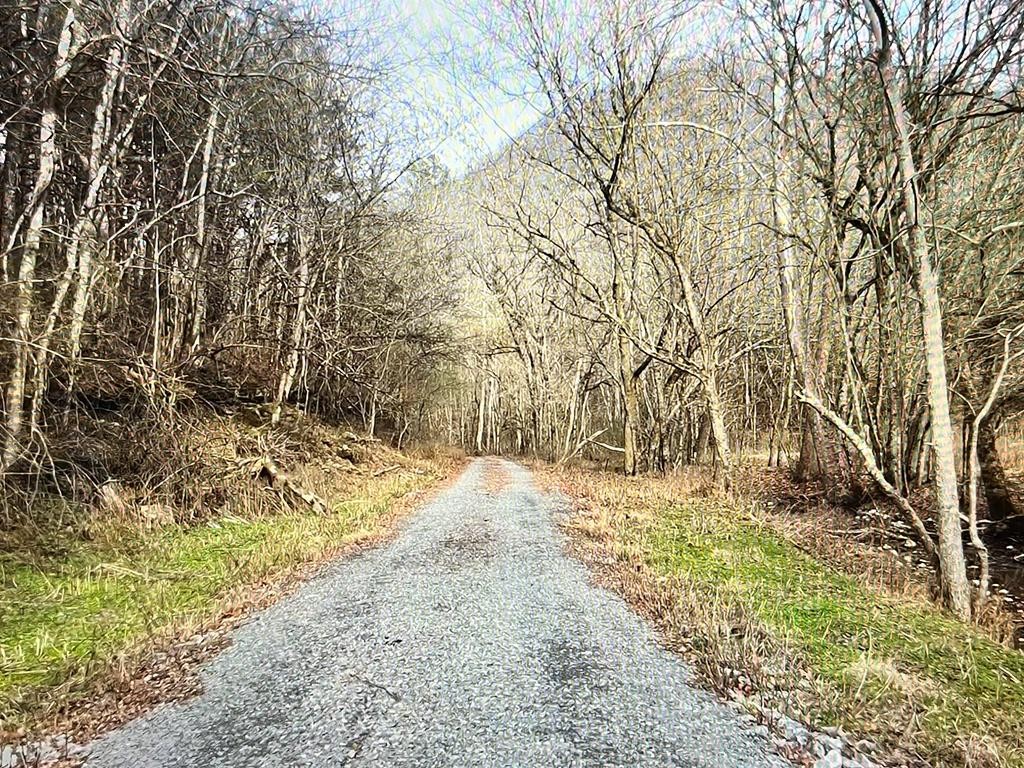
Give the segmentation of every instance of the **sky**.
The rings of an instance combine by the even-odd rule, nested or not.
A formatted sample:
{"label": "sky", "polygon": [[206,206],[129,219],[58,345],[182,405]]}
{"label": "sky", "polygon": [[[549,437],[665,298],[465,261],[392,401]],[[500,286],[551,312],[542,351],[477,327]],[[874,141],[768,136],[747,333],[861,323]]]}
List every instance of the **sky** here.
{"label": "sky", "polygon": [[[334,11],[358,24],[371,24],[374,44],[383,44],[393,73],[391,82],[380,97],[395,100],[397,120],[413,116],[418,124],[415,156],[434,156],[455,177],[462,176],[535,124],[542,117],[543,101],[531,92],[529,75],[513,63],[499,35],[487,31],[486,26],[499,23],[494,0],[318,0],[331,4]],[[704,44],[712,27],[723,20],[703,14],[694,14],[679,40],[677,54]],[[566,12],[584,20],[593,9],[592,0],[565,0]],[[698,7],[696,0],[653,0],[674,13],[684,6]]]}
{"label": "sky", "polygon": [[[409,103],[422,115],[432,114],[436,127],[432,144],[433,153],[454,176],[460,176],[536,123],[542,116],[543,100],[530,92],[530,79],[521,68],[512,63],[500,40],[483,29],[497,16],[493,0],[378,0],[388,17],[389,33],[394,39],[396,59],[407,61],[405,83]],[[656,6],[675,15],[684,7],[691,11],[673,52],[683,56],[705,45],[709,39],[734,22],[720,13],[716,3],[701,3],[696,0],[655,0]],[[593,10],[592,0],[565,0],[567,13],[586,19]]]}
{"label": "sky", "polygon": [[454,176],[461,176],[475,164],[526,130],[541,116],[526,95],[525,79],[510,70],[500,48],[480,28],[492,11],[489,0],[456,3],[442,0],[389,0],[384,10],[390,17],[386,23],[395,47],[393,58],[400,63],[400,79],[408,105],[419,114],[428,138],[426,146]]}

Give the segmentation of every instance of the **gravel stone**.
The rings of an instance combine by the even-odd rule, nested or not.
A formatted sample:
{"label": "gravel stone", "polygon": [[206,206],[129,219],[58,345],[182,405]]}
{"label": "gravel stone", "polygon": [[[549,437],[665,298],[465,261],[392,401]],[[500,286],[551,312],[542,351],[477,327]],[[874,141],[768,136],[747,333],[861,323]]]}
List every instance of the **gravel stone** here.
{"label": "gravel stone", "polygon": [[165,705],[91,744],[88,768],[160,768],[189,765],[210,768],[377,766],[673,766],[731,768],[782,768],[787,765],[770,747],[762,729],[745,728],[739,715],[693,684],[685,662],[660,647],[649,629],[620,598],[591,584],[583,566],[566,556],[555,522],[561,504],[537,491],[526,469],[505,462],[510,481],[499,494],[481,487],[483,462],[477,460],[452,487],[414,516],[390,545],[342,560],[237,631],[232,645],[202,669],[204,693],[189,701]]}
{"label": "gravel stone", "polygon": [[843,768],[844,764],[844,759],[842,753],[836,749],[828,753],[823,757],[814,763],[814,768]]}
{"label": "gravel stone", "polygon": [[813,737],[810,731],[801,723],[788,717],[783,716],[781,720],[785,737],[788,741],[796,743],[803,747],[807,746],[812,742]]}
{"label": "gravel stone", "polygon": [[840,738],[836,736],[831,736],[825,735],[818,738],[817,740],[823,747],[827,751],[842,751],[845,742]]}

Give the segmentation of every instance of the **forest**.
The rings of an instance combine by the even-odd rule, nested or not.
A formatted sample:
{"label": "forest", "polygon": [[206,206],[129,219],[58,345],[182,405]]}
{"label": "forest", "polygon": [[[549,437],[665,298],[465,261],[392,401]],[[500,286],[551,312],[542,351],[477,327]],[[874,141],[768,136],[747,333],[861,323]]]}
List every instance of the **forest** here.
{"label": "forest", "polygon": [[[106,525],[203,527],[241,493],[255,514],[332,503],[326,463],[311,480],[288,463],[342,461],[380,450],[421,456],[501,455],[542,467],[614,470],[625,487],[696,477],[713,499],[791,499],[844,511],[884,510],[922,560],[930,601],[958,623],[1021,626],[1005,607],[1024,578],[1024,362],[1024,1],[928,0],[923,3],[729,0],[719,3],[499,1],[452,15],[489,44],[487,51],[450,49],[445,66],[461,81],[512,90],[536,118],[461,169],[446,168],[414,107],[403,102],[391,42],[367,13],[263,0],[5,0],[0,3],[0,367],[2,375],[0,570],[7,590],[41,552],[73,553]],[[391,457],[366,476],[383,483],[405,459]],[[284,490],[272,501],[247,485],[253,477]]]}
{"label": "forest", "polygon": [[[523,44],[516,51],[542,90],[551,118],[469,181],[471,197],[487,200],[471,267],[489,289],[504,325],[508,349],[483,348],[477,393],[465,396],[454,433],[479,450],[528,451],[559,459],[612,443],[626,474],[697,464],[710,465],[726,491],[743,456],[787,464],[798,479],[822,481],[838,493],[881,492],[903,513],[934,562],[947,606],[964,619],[972,613],[963,537],[973,558],[987,559],[978,521],[993,529],[1019,525],[1020,510],[996,443],[1021,413],[1024,291],[1015,175],[1021,144],[1019,72],[1021,8],[1002,3],[981,7],[953,4],[899,19],[872,5],[828,19],[814,3],[774,8],[749,21],[742,56],[725,49],[703,62],[673,59],[677,21],[640,8],[624,11],[579,44],[579,31],[565,28],[540,5],[517,9],[511,21]],[[972,602],[984,603],[984,584]]]}

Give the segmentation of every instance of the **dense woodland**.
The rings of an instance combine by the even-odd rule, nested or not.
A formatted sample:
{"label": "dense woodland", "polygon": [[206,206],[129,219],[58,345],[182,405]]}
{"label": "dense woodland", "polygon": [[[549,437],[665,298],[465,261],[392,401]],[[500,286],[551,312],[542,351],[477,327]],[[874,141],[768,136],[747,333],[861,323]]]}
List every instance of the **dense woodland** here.
{"label": "dense woodland", "polygon": [[[3,473],[12,488],[63,471],[61,448],[92,413],[126,407],[150,424],[170,423],[181,409],[241,400],[269,403],[276,422],[285,403],[390,436],[556,460],[610,457],[630,475],[705,464],[726,493],[744,461],[788,466],[798,481],[822,483],[842,496],[883,495],[912,525],[934,565],[946,607],[965,620],[983,608],[987,576],[986,539],[1011,529],[1021,513],[996,445],[1024,411],[1024,69],[1024,2],[1001,0],[836,5],[828,2],[744,3],[693,9],[655,3],[597,3],[571,12],[546,0],[505,0],[481,25],[543,113],[533,128],[459,178],[449,177],[386,108],[389,68],[372,33],[280,4],[72,0],[0,5],[3,289]],[[967,579],[968,560],[982,564],[978,588]],[[461,62],[467,77],[489,76],[470,62]]]}
{"label": "dense woodland", "polygon": [[[437,310],[450,304],[454,295],[443,267],[450,255],[445,236],[408,203],[431,170],[428,160],[409,154],[378,104],[389,74],[364,31],[304,16],[282,4],[191,3],[110,4],[87,1],[3,6],[2,85],[3,191],[0,226],[4,246],[5,392],[4,470],[13,471],[46,453],[47,439],[62,429],[70,408],[129,396],[156,410],[172,410],[181,397],[223,397],[259,397],[334,413],[373,408],[376,392],[400,392],[413,366],[427,365],[446,334]],[[401,182],[407,202],[389,203],[388,192]]]}

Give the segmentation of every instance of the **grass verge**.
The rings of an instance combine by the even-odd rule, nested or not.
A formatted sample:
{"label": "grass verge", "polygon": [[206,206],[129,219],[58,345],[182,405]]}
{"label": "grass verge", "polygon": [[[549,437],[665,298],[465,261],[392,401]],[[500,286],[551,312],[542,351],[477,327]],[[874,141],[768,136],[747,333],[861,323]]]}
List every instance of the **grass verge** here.
{"label": "grass verge", "polygon": [[994,642],[988,635],[955,621],[921,600],[872,588],[861,579],[809,556],[772,525],[754,503],[717,499],[698,484],[680,478],[627,480],[615,475],[564,469],[552,478],[577,502],[577,511],[567,526],[577,551],[602,572],[604,579],[659,625],[669,643],[685,651],[714,686],[759,708],[776,708],[817,727],[838,727],[877,743],[879,753],[904,763],[949,766],[1024,766],[1024,655]]}
{"label": "grass verge", "polygon": [[50,531],[45,546],[8,547],[0,556],[0,744],[59,729],[87,738],[144,710],[152,701],[194,693],[194,681],[184,679],[195,665],[224,645],[228,629],[252,609],[268,604],[326,560],[346,550],[373,543],[390,531],[400,512],[413,506],[420,492],[454,470],[455,462],[415,461],[389,451],[383,460],[352,471],[329,472],[315,465],[297,470],[295,476],[329,503],[326,512],[291,506],[253,503],[255,495],[270,493],[256,485],[230,499],[217,515],[197,524],[165,524],[151,528],[109,520],[89,527],[88,536],[69,530],[64,537]]}

